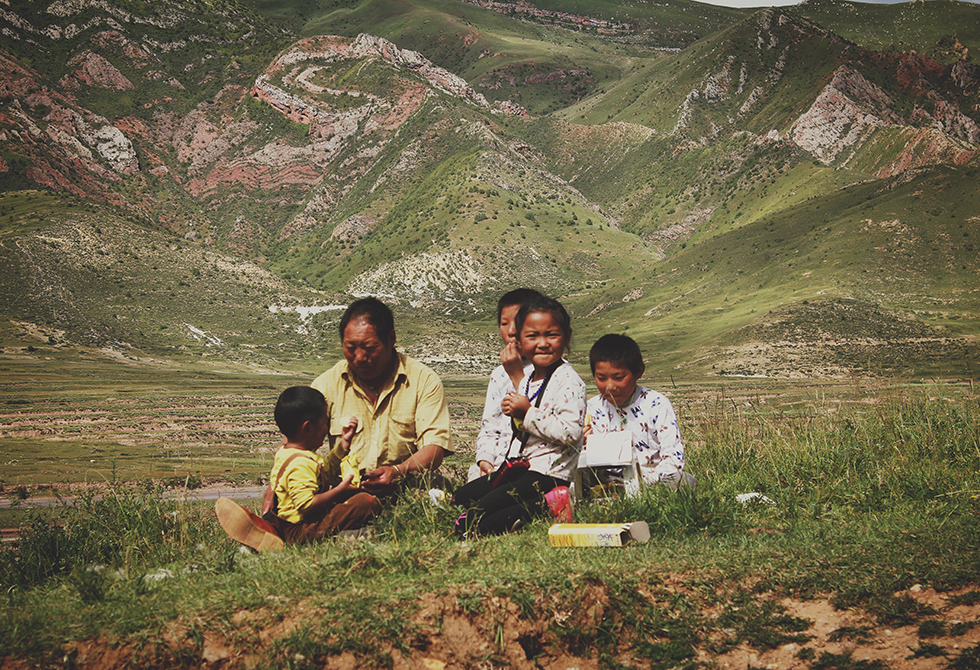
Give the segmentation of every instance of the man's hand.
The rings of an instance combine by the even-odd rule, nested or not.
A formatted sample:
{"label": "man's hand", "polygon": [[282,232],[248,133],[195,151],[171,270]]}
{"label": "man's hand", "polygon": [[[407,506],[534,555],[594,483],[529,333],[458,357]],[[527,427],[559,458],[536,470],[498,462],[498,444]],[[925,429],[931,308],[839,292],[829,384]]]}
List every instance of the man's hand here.
{"label": "man's hand", "polygon": [[484,460],[480,460],[478,464],[481,474],[486,475],[492,474],[495,470],[491,462]]}
{"label": "man's hand", "polygon": [[504,414],[513,418],[523,419],[531,405],[529,399],[524,395],[514,392],[510,392],[504,398],[501,403],[501,409]]}
{"label": "man's hand", "polygon": [[402,477],[401,472],[394,466],[381,466],[363,476],[361,483],[361,488],[368,492],[376,495],[381,494],[385,494],[393,491],[398,482]]}

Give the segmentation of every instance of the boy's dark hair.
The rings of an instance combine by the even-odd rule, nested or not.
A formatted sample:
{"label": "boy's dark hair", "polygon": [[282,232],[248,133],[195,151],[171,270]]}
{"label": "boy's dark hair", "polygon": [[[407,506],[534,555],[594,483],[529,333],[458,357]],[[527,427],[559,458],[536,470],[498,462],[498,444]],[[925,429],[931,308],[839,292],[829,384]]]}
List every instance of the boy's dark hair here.
{"label": "boy's dark hair", "polygon": [[629,369],[634,375],[639,376],[644,370],[642,354],[638,345],[631,337],[621,334],[608,334],[599,338],[592,346],[589,356],[591,370],[594,376],[597,363],[602,362],[616,363]]}
{"label": "boy's dark hair", "polygon": [[341,319],[339,327],[339,333],[342,341],[348,323],[353,319],[363,317],[371,324],[379,338],[386,343],[389,343],[389,338],[394,329],[394,323],[392,311],[389,307],[375,297],[367,297],[355,301],[349,305]]}
{"label": "boy's dark hair", "polygon": [[304,422],[318,420],[324,413],[326,406],[326,401],[322,393],[317,389],[307,386],[294,386],[286,389],[280,394],[274,410],[274,419],[280,431],[286,438],[291,440],[295,438]]}
{"label": "boy's dark hair", "polygon": [[561,303],[556,300],[542,295],[530,299],[522,304],[515,319],[518,338],[527,316],[533,313],[546,312],[552,314],[565,336],[566,350],[570,349],[570,345],[572,334],[569,315]]}
{"label": "boy's dark hair", "polygon": [[506,293],[499,298],[497,305],[497,322],[499,323],[502,312],[504,308],[515,305],[522,305],[529,300],[535,298],[544,297],[539,291],[528,288],[517,288]]}

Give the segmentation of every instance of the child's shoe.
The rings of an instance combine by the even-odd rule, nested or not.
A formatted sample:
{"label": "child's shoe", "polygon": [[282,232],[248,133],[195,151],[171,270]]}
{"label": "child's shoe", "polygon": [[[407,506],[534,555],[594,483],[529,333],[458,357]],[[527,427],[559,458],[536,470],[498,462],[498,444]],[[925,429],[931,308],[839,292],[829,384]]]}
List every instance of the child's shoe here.
{"label": "child's shoe", "polygon": [[339,538],[349,540],[368,540],[374,537],[374,529],[370,526],[364,526],[360,528],[340,530],[335,534]]}
{"label": "child's shoe", "polygon": [[271,524],[260,517],[227,498],[222,497],[217,499],[215,506],[217,517],[222,527],[231,538],[259,552],[276,551],[285,545]]}

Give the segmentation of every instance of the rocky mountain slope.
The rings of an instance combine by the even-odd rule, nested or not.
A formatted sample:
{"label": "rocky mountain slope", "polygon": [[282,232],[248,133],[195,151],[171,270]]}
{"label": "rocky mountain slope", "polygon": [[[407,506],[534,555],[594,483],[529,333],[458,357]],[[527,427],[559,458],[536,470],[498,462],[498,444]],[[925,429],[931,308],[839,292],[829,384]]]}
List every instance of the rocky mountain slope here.
{"label": "rocky mountain slope", "polygon": [[[606,330],[627,328],[672,365],[715,374],[761,367],[739,363],[726,341],[767,342],[772,333],[760,315],[774,311],[800,327],[853,301],[883,318],[882,333],[911,317],[907,340],[929,341],[965,360],[975,354],[976,292],[969,288],[978,268],[968,248],[978,225],[967,203],[936,197],[969,184],[980,149],[980,70],[965,50],[955,59],[905,52],[876,52],[825,29],[791,8],[726,14],[728,25],[674,52],[630,36],[644,17],[577,29],[543,4],[538,24],[470,4],[361,18],[383,33],[353,32],[352,18],[384,3],[352,1],[307,21],[303,30],[326,24],[354,34],[296,36],[241,5],[223,1],[204,13],[195,5],[63,1],[0,6],[5,40],[0,65],[0,184],[8,191],[39,187],[99,205],[109,222],[121,215],[181,242],[168,248],[229,254],[291,283],[289,300],[235,294],[253,307],[235,312],[266,342],[282,325],[267,310],[344,302],[350,295],[381,294],[407,311],[457,320],[462,334],[479,325],[497,293],[520,282],[563,297],[586,340]],[[918,247],[914,281],[932,284],[949,299],[946,312],[926,309],[929,297],[870,280],[867,272],[775,260],[801,253],[785,246],[817,221],[857,253],[857,264],[876,256],[868,225],[936,244]],[[135,307],[129,325],[98,310],[41,309],[50,322],[78,340],[82,321],[102,323],[85,331],[150,348],[171,347],[175,323],[139,315],[139,300],[159,300],[124,289],[131,276],[118,285],[120,303]],[[19,268],[56,263],[56,256],[35,256],[37,219],[12,205],[7,235]],[[763,375],[807,368],[831,375],[880,355],[861,349],[825,366],[767,365]],[[239,351],[249,339],[227,325],[227,315],[197,327]],[[527,67],[498,47],[520,33]],[[816,238],[806,258],[813,264],[839,246]],[[719,305],[726,284],[738,289],[740,309]],[[293,328],[301,340],[323,320],[326,312]],[[430,340],[424,318],[405,342]],[[741,265],[743,277],[713,265],[712,257]],[[35,299],[57,304],[67,291],[45,290]],[[743,242],[751,237],[771,250],[761,259]],[[807,326],[811,345],[830,347],[818,329]],[[595,21],[610,21],[612,2],[595,8]],[[423,34],[439,26],[440,37],[404,39],[411,28]],[[868,339],[880,353],[893,341],[884,335]],[[460,358],[486,355],[484,344]]]}

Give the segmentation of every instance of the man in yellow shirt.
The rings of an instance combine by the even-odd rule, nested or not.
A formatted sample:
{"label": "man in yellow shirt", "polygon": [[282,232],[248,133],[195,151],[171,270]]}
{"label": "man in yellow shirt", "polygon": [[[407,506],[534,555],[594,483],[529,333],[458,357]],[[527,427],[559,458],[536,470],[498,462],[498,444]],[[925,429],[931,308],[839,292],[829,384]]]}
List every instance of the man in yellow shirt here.
{"label": "man in yellow shirt", "polygon": [[323,393],[327,401],[330,420],[329,440],[331,447],[339,440],[345,417],[358,417],[359,425],[351,446],[351,459],[363,476],[359,486],[374,495],[389,494],[395,490],[399,481],[407,476],[437,470],[446,454],[452,453],[449,413],[441,380],[430,368],[395,350],[396,335],[391,310],[377,298],[369,297],[352,302],[342,317],[339,328],[344,359],[318,377],[311,385]]}

